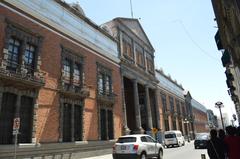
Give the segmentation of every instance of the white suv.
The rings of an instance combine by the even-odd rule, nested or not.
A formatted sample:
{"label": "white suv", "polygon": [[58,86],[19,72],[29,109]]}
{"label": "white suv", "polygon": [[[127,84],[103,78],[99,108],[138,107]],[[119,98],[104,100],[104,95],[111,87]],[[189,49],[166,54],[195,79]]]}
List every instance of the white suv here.
{"label": "white suv", "polygon": [[142,134],[138,134],[140,135],[128,135],[119,137],[116,143],[114,144],[113,149],[113,159],[145,159],[149,158],[156,157],[159,159],[163,159],[163,148],[161,144],[156,142],[151,136]]}

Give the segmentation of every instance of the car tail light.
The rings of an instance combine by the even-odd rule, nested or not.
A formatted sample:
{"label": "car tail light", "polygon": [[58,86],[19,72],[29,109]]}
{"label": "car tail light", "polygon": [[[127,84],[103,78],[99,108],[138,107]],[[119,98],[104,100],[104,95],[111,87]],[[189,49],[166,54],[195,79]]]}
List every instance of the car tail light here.
{"label": "car tail light", "polygon": [[116,148],[115,143],[112,148],[113,149],[113,153],[117,152],[116,151]]}
{"label": "car tail light", "polygon": [[133,150],[137,151],[139,146],[140,145],[134,145]]}

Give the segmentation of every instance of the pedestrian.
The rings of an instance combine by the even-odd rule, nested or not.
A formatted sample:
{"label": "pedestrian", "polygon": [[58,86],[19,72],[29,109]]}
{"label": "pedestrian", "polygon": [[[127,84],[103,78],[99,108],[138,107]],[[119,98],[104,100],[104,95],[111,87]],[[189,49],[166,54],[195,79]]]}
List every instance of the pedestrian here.
{"label": "pedestrian", "polygon": [[237,127],[237,131],[236,135],[240,137],[240,126]]}
{"label": "pedestrian", "polygon": [[226,135],[224,130],[223,129],[219,129],[218,132],[218,136],[220,140],[224,141],[224,139]]}
{"label": "pedestrian", "polygon": [[227,147],[227,155],[229,159],[240,159],[240,137],[238,136],[236,136],[237,131],[236,127],[231,126],[227,126],[229,127],[226,127],[227,136],[225,137],[224,141]]}
{"label": "pedestrian", "polygon": [[210,159],[225,159],[224,149],[224,145],[223,141],[220,140],[217,136],[217,130],[213,129],[210,132],[210,139],[207,143],[207,152]]}

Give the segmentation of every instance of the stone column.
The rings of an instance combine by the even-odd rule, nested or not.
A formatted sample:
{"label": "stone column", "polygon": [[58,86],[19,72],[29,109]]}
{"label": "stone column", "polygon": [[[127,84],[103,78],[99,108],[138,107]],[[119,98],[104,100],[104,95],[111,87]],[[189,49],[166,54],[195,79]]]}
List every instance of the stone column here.
{"label": "stone column", "polygon": [[126,135],[130,134],[130,131],[127,124],[127,113],[125,99],[125,95],[124,82],[124,78],[123,76],[121,77],[122,89],[121,87],[122,91],[122,103],[123,117],[123,134]]}
{"label": "stone column", "polygon": [[141,118],[140,111],[139,100],[138,89],[137,80],[135,79],[133,80],[134,96],[134,105],[135,113],[136,125],[136,129],[135,133],[143,133],[143,130],[141,126]]}
{"label": "stone column", "polygon": [[149,93],[149,89],[147,85],[145,85],[145,94],[146,92],[145,97],[145,99],[146,103],[145,101],[146,106],[147,116],[147,131],[151,131],[153,127],[152,120],[152,116],[150,102]]}
{"label": "stone column", "polygon": [[160,94],[158,89],[155,89],[155,104],[156,118],[156,126],[159,131],[160,129],[160,114],[159,110],[158,95]]}

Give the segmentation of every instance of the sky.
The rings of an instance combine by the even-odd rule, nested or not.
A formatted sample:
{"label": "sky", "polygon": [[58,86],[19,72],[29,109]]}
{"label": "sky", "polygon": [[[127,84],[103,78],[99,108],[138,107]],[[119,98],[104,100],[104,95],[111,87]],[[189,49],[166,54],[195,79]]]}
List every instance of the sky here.
{"label": "sky", "polygon": [[[133,18],[139,19],[141,24],[151,43],[155,50],[155,67],[158,69],[162,69],[166,75],[170,75],[172,79],[183,85],[183,88],[190,91],[191,96],[196,100],[208,108],[213,110],[215,114],[219,116],[219,110],[215,107],[215,103],[220,100],[224,105],[222,112],[228,114],[231,120],[232,114],[236,114],[234,105],[227,91],[225,69],[222,65],[221,60],[222,53],[218,51],[215,43],[214,36],[217,31],[217,25],[213,18],[215,18],[211,2],[210,0],[132,0]],[[100,25],[117,17],[122,17],[131,18],[131,9],[130,0],[64,0],[67,2],[74,2],[78,1],[88,18],[98,25]]]}

